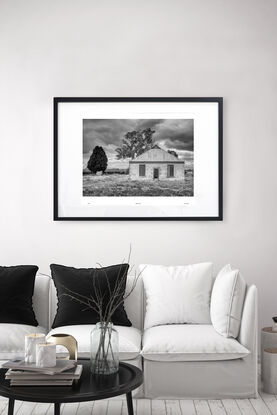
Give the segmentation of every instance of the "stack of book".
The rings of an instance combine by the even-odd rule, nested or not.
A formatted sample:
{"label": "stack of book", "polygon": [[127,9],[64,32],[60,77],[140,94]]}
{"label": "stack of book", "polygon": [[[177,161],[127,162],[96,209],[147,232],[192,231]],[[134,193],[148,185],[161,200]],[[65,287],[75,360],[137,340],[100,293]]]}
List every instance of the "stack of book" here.
{"label": "stack of book", "polygon": [[69,360],[57,360],[56,367],[38,367],[33,363],[27,363],[23,360],[10,360],[1,366],[8,369],[4,378],[10,380],[10,386],[71,386],[73,382],[77,382],[80,378],[82,373],[83,365],[77,365],[75,361]]}

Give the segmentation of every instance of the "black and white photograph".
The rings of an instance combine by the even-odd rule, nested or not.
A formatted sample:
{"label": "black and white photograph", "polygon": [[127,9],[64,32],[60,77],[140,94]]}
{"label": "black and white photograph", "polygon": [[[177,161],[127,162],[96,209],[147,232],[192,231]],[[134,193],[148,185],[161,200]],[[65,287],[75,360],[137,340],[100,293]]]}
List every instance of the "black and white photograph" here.
{"label": "black and white photograph", "polygon": [[83,196],[96,197],[100,196],[121,197],[127,196],[140,197],[146,196],[161,197],[183,196],[192,197],[194,193],[194,119],[83,119]]}

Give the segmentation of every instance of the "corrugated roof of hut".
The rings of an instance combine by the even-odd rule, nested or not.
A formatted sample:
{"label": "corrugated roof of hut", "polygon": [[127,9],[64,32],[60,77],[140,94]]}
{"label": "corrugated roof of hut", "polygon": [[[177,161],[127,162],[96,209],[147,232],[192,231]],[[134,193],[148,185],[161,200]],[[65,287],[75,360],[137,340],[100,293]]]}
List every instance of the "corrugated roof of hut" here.
{"label": "corrugated roof of hut", "polygon": [[134,159],[133,161],[154,161],[152,162],[158,161],[171,162],[178,161],[178,159],[173,155],[162,149],[158,148],[153,148],[149,150],[148,150]]}

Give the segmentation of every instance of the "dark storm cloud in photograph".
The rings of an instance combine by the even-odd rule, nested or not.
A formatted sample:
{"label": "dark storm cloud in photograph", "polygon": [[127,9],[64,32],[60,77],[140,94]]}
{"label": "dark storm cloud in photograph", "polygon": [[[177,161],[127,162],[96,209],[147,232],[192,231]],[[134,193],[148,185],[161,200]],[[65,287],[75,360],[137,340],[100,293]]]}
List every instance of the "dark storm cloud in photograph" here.
{"label": "dark storm cloud in photograph", "polygon": [[193,130],[194,126],[193,119],[83,119],[83,151],[84,155],[92,152],[93,148],[98,145],[104,148],[109,159],[113,159],[116,153],[115,150],[122,144],[122,140],[127,132],[149,128],[156,131],[153,135],[153,143],[165,150],[172,150],[176,151],[180,159],[193,159]]}

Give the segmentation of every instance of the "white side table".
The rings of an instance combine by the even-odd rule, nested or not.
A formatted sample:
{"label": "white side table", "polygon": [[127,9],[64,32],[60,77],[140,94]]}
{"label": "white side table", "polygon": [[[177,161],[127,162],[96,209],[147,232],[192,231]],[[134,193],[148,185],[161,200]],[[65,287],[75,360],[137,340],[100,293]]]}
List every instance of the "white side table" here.
{"label": "white side table", "polygon": [[[261,355],[260,353],[261,359],[261,366],[263,369],[264,360],[264,349],[271,348],[277,348],[277,332],[272,331],[272,327],[264,327],[261,332]],[[263,370],[262,371],[262,380],[263,378]]]}
{"label": "white side table", "polygon": [[263,364],[262,368],[263,384],[263,389],[266,393],[273,394],[277,394],[277,348],[265,348],[263,354]]}

